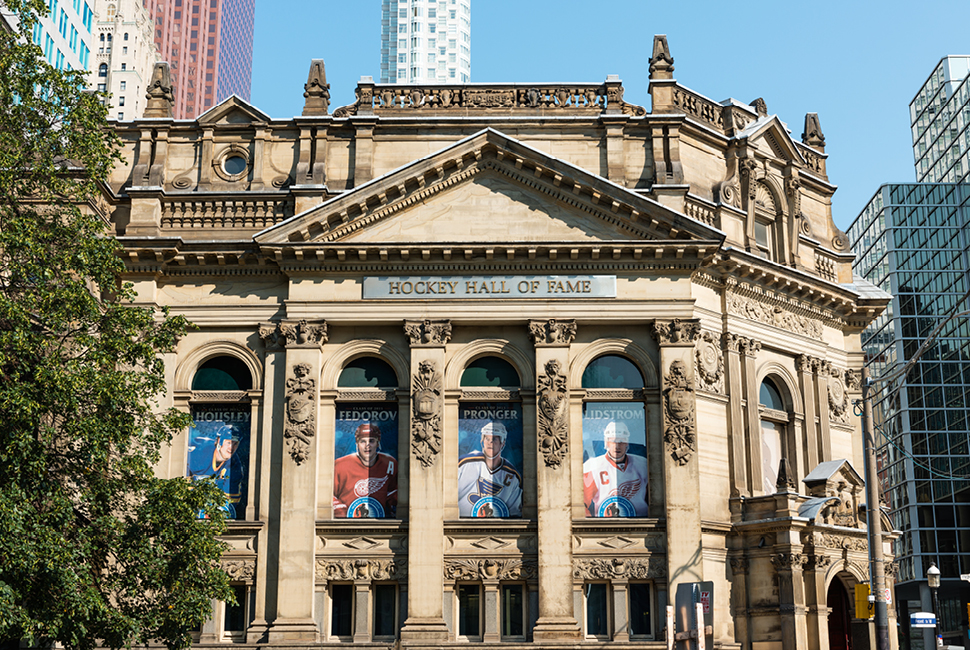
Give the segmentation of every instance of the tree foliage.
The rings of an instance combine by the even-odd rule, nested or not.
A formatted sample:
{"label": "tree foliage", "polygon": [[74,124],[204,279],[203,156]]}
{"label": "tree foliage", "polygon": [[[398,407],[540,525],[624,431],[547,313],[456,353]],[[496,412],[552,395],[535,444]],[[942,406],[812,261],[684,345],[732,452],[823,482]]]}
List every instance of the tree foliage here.
{"label": "tree foliage", "polygon": [[68,648],[87,649],[99,644],[115,648],[156,641],[175,649],[190,645],[190,634],[209,614],[210,598],[231,599],[226,575],[218,566],[224,495],[212,483],[157,479],[152,469],[172,435],[187,425],[185,414],[155,412],[155,398],[166,386],[160,353],[172,349],[187,323],[182,319],[135,306],[132,286],[119,280],[124,270],[117,241],[108,236],[105,220],[89,208],[118,155],[100,95],[84,91],[84,73],[57,70],[43,60],[40,48],[29,41],[37,15],[47,11],[42,0],[3,0],[21,23],[13,33],[0,29],[0,638],[45,646],[57,641]]}

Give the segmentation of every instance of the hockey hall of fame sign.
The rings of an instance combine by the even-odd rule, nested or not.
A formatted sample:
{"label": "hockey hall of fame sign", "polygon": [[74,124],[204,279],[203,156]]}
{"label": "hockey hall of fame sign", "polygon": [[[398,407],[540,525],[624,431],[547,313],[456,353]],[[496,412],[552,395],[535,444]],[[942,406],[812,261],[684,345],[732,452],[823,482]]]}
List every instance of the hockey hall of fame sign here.
{"label": "hockey hall of fame sign", "polygon": [[397,404],[366,403],[338,403],[336,407],[333,506],[333,517],[338,518],[395,518],[398,499],[398,429],[399,417]]}
{"label": "hockey hall of fame sign", "polygon": [[458,506],[460,517],[521,517],[523,450],[522,412],[520,404],[504,402],[462,402],[459,408]]}
{"label": "hockey hall of fame sign", "polygon": [[364,277],[362,299],[401,299],[405,300],[422,299],[493,299],[608,298],[616,298],[616,276],[608,275],[495,275],[483,276],[398,276]]}
{"label": "hockey hall of fame sign", "polygon": [[648,482],[646,453],[645,416],[643,404],[626,402],[590,402],[583,405],[583,457],[584,499],[587,517],[648,517]]}

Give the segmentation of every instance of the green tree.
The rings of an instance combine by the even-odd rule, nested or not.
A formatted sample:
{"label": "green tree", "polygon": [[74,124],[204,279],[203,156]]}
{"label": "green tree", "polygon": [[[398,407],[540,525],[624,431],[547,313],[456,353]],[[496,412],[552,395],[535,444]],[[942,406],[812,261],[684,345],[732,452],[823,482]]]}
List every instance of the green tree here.
{"label": "green tree", "polygon": [[188,425],[185,417],[174,412],[155,413],[156,397],[166,386],[159,353],[172,349],[187,324],[183,319],[133,306],[133,287],[120,281],[125,267],[105,219],[91,208],[117,156],[118,142],[108,127],[101,95],[84,91],[84,73],[56,70],[30,40],[37,15],[47,11],[42,0],[3,0],[20,24],[13,32],[0,29],[0,640],[24,640],[43,647],[57,641],[69,648],[86,649],[99,644],[115,648],[156,641],[175,649],[190,645],[190,633],[209,616],[210,598],[231,599],[227,576],[220,568],[223,493],[212,483],[157,479],[151,470],[174,433]]}

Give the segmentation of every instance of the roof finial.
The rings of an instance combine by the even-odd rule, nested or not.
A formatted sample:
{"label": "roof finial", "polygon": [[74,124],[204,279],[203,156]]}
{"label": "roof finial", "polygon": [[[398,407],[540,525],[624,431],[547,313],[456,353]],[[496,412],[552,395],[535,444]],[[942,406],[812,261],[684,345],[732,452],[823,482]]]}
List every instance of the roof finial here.
{"label": "roof finial", "polygon": [[803,143],[824,153],[825,139],[821,129],[817,113],[807,113],[805,117],[804,131],[801,137]]}
{"label": "roof finial", "polygon": [[143,116],[147,118],[173,118],[174,98],[169,63],[165,62],[154,63],[151,80],[148,86],[146,95],[147,101]]}
{"label": "roof finial", "polygon": [[673,59],[670,54],[666,35],[654,35],[653,56],[649,61],[650,65],[649,70],[651,80],[658,79],[673,79],[672,73],[674,72]]}
{"label": "roof finial", "polygon": [[796,485],[791,467],[786,457],[781,457],[777,475],[776,486],[777,492],[796,491]]}
{"label": "roof finial", "polygon": [[324,59],[314,59],[311,63],[304,94],[306,99],[303,111],[303,116],[320,116],[328,114],[330,95],[329,91],[330,87],[326,80]]}

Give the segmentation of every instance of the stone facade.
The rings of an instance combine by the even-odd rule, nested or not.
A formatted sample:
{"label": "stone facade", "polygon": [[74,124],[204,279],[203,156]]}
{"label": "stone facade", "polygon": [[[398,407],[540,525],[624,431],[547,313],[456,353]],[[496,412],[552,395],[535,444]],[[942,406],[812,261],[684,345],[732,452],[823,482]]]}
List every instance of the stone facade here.
{"label": "stone facade", "polygon": [[[278,121],[233,98],[192,122],[165,120],[165,93],[152,97],[156,118],[118,126],[126,161],[109,180],[107,205],[141,301],[185,315],[197,325],[166,359],[171,388],[161,404],[188,410],[221,403],[251,415],[249,450],[225,563],[243,599],[243,611],[219,605],[200,642],[367,644],[392,642],[425,647],[460,641],[540,643],[562,647],[607,640],[657,648],[665,638],[664,610],[682,584],[711,581],[715,646],[765,649],[828,648],[830,629],[860,641],[870,633],[866,621],[851,622],[845,599],[868,576],[859,424],[848,405],[859,397],[860,331],[883,309],[889,297],[852,278],[845,236],[835,226],[817,117],[806,143],[795,141],[762,101],[715,103],[675,82],[666,37],[657,37],[650,63],[652,112],[626,101],[622,83],[408,87],[359,84],[356,103],[330,111],[322,61],[311,65],[305,116]],[[463,404],[500,404],[521,423],[521,517],[461,517],[458,493]],[[396,517],[348,519],[334,496],[339,413],[350,403],[384,409],[383,448],[397,450],[397,497],[377,505]],[[643,467],[616,509],[593,513],[589,412],[598,406],[641,415]],[[245,382],[222,392],[197,382],[202,371],[227,359],[241,369]],[[184,476],[190,453],[188,432],[167,450],[158,473]],[[386,367],[395,381],[350,382],[351,368]],[[610,385],[589,371],[605,360],[633,369]],[[511,367],[515,381],[474,383],[472,370]],[[635,441],[612,419],[610,444]]]}

